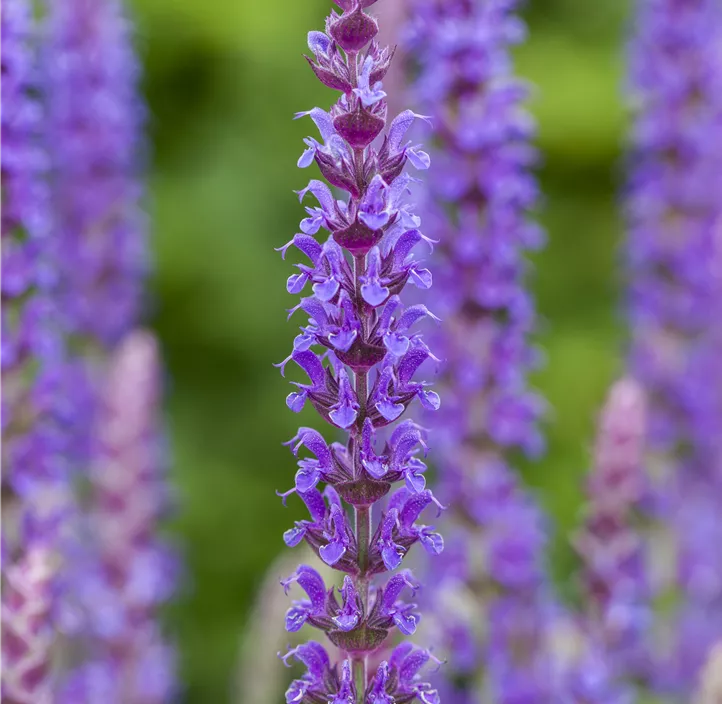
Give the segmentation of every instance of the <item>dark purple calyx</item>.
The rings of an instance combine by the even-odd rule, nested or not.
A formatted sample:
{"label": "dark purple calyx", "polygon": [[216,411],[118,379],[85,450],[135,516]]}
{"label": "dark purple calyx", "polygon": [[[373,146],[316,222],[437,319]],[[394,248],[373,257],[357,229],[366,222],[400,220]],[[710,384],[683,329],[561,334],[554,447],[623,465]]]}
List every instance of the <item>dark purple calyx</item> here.
{"label": "dark purple calyx", "polygon": [[376,20],[363,12],[360,4],[351,12],[346,12],[338,19],[331,24],[329,29],[332,37],[344,51],[354,54],[358,52],[372,40],[378,32],[378,25]]}
{"label": "dark purple calyx", "polygon": [[349,367],[355,372],[360,372],[367,371],[382,361],[388,351],[384,347],[371,345],[361,340],[357,339],[351,347],[346,351],[335,350],[336,355],[341,362]]}
{"label": "dark purple calyx", "polygon": [[356,111],[344,113],[335,118],[333,123],[334,127],[341,137],[353,148],[357,149],[364,148],[371,144],[384,128],[386,119],[373,114],[369,110],[365,109],[359,101]]}
{"label": "dark purple calyx", "polygon": [[385,629],[369,627],[365,622],[358,628],[348,632],[337,630],[331,630],[327,634],[332,643],[341,649],[351,654],[360,653],[369,653],[378,649],[383,643],[388,635],[388,631]]}
{"label": "dark purple calyx", "polygon": [[367,507],[372,505],[386,495],[391,490],[391,486],[390,482],[378,481],[365,477],[358,480],[336,484],[334,488],[337,490],[342,499],[351,505],[358,507]]}
{"label": "dark purple calyx", "polygon": [[373,230],[357,219],[352,224],[345,228],[333,232],[334,241],[354,255],[364,255],[381,240],[383,233],[382,229]]}

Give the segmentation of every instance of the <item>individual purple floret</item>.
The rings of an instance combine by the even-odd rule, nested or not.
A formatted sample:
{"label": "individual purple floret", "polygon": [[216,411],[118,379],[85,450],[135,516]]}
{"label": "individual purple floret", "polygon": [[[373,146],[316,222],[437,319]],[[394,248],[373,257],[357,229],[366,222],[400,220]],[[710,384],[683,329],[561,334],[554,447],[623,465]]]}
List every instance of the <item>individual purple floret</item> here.
{"label": "individual purple floret", "polygon": [[650,608],[646,553],[643,537],[635,519],[648,488],[643,463],[646,424],[645,401],[642,389],[632,379],[624,379],[613,385],[601,416],[593,467],[587,487],[588,504],[584,527],[574,542],[582,560],[582,594],[585,611],[584,626],[590,640],[610,664],[618,680],[640,678],[649,675],[648,649],[649,645]]}
{"label": "individual purple floret", "polygon": [[639,0],[631,49],[630,90],[637,117],[631,132],[630,177],[626,206],[629,235],[626,250],[629,282],[629,316],[632,339],[630,372],[641,382],[650,401],[649,467],[653,481],[650,513],[660,527],[659,556],[668,563],[653,586],[656,598],[679,603],[671,620],[659,613],[659,623],[665,625],[656,685],[684,699],[692,691],[712,640],[722,632],[722,564],[715,535],[720,533],[722,472],[722,342],[718,331],[722,313],[722,278],[716,263],[717,233],[722,226],[722,202],[718,186],[722,165],[722,58],[722,10],[716,0]]}
{"label": "individual purple floret", "polygon": [[173,556],[157,534],[159,517],[164,510],[166,493],[162,471],[163,461],[158,432],[159,373],[156,342],[148,332],[135,332],[122,343],[113,357],[105,386],[98,426],[98,448],[90,474],[91,484],[85,526],[84,556],[72,566],[79,571],[73,578],[74,595],[84,618],[83,640],[88,644],[87,663],[69,680],[64,701],[95,703],[88,693],[101,682],[103,672],[119,701],[153,703],[167,702],[173,690],[173,653],[163,640],[156,618],[158,606],[169,597],[175,570]]}
{"label": "individual purple floret", "polygon": [[[420,520],[422,512],[430,506],[438,512],[442,508],[425,485],[427,431],[412,420],[400,419],[415,398],[428,411],[440,407],[439,396],[415,376],[418,368],[434,357],[415,328],[419,320],[436,317],[423,305],[406,303],[403,292],[407,282],[425,291],[432,285],[432,275],[416,255],[417,246],[430,247],[406,198],[414,179],[403,171],[407,161],[416,169],[428,169],[430,158],[420,147],[405,140],[414,121],[428,119],[406,109],[387,125],[387,105],[382,84],[392,53],[376,44],[377,21],[364,11],[376,0],[336,0],[343,12],[331,11],[324,32],[309,32],[309,65],[323,84],[343,94],[328,112],[316,107],[296,117],[311,117],[321,136],[305,138],[306,147],[297,164],[303,169],[315,163],[329,184],[347,195],[334,194],[327,183],[314,179],[298,193],[302,202],[310,195],[317,203],[308,206],[298,234],[279,251],[295,247],[305,258],[286,284],[289,294],[309,293],[289,312],[306,314],[291,355],[280,367],[293,360],[306,377],[287,398],[287,406],[297,413],[309,402],[327,423],[347,436],[345,442],[328,443],[317,430],[302,427],[288,444],[299,459],[294,487],[282,496],[298,493],[311,514],[283,535],[289,547],[305,540],[324,562],[345,574],[340,588],[327,587],[315,569],[303,565],[283,583],[287,589],[296,584],[308,597],[294,602],[286,617],[287,630],[296,631],[306,624],[322,630],[344,655],[342,662],[333,665],[322,647],[312,642],[291,652],[309,668],[306,676],[291,685],[286,702],[350,704],[420,702],[436,704],[438,696],[430,686],[420,682],[418,672],[431,655],[402,645],[374,672],[368,671],[368,655],[385,647],[393,628],[411,636],[420,620],[415,605],[407,601],[420,587],[407,569],[375,586],[371,577],[397,568],[412,545],[418,541],[432,555],[443,551],[443,539]],[[380,507],[395,482],[405,483]],[[379,506],[377,525],[372,525],[371,508]],[[321,243],[315,237],[322,228],[330,235]]]}
{"label": "individual purple floret", "polygon": [[542,244],[540,229],[527,218],[538,193],[530,168],[536,156],[530,142],[535,126],[522,106],[528,91],[513,75],[509,47],[523,38],[524,29],[515,13],[517,3],[509,0],[413,0],[406,48],[415,78],[413,87],[420,109],[433,115],[435,168],[423,193],[425,234],[438,243],[435,310],[442,321],[434,343],[443,362],[444,406],[434,419],[439,455],[439,485],[444,501],[453,506],[453,550],[430,572],[434,592],[425,600],[434,611],[435,639],[443,641],[450,655],[443,686],[450,702],[551,702],[550,662],[542,647],[550,604],[543,567],[546,527],[541,513],[517,482],[506,456],[514,451],[536,456],[544,448],[537,422],[544,404],[527,386],[527,374],[538,360],[529,338],[534,326],[534,306],[525,284],[526,252]]}

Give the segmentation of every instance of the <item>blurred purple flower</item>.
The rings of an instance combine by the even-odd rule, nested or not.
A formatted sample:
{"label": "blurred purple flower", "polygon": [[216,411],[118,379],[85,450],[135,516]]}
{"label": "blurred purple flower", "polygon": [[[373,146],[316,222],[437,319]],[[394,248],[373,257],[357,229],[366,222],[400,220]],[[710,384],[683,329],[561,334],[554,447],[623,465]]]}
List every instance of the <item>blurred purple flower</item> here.
{"label": "blurred purple flower", "polygon": [[615,678],[620,681],[644,677],[649,674],[650,597],[647,557],[642,535],[635,519],[647,491],[647,480],[643,465],[645,445],[646,417],[644,392],[632,379],[623,379],[612,386],[600,420],[594,463],[587,487],[588,503],[584,527],[574,541],[582,561],[583,604],[586,614],[583,622],[588,636],[601,657],[606,658]]}
{"label": "blurred purple flower", "polygon": [[54,640],[53,615],[57,605],[55,557],[61,541],[61,522],[67,508],[68,480],[67,458],[69,405],[67,399],[69,378],[57,305],[58,251],[50,235],[52,223],[47,181],[48,161],[45,149],[43,109],[39,99],[39,80],[35,49],[38,37],[30,3],[23,0],[9,0],[1,5],[2,31],[2,320],[3,560],[2,623],[3,663],[2,686],[3,700],[20,704],[50,703],[53,690],[50,669],[50,651]]}
{"label": "blurred purple flower", "polygon": [[84,532],[79,554],[72,562],[71,589],[81,620],[80,640],[87,651],[88,661],[68,680],[63,701],[74,702],[96,702],[89,693],[107,678],[119,701],[167,702],[174,688],[173,652],[163,640],[156,618],[157,608],[170,596],[177,571],[174,556],[157,534],[159,520],[165,508],[167,491],[162,471],[163,461],[158,432],[159,375],[157,345],[150,333],[135,332],[119,346],[112,359],[104,390],[98,422],[98,448],[89,475],[91,484],[86,516],[81,519]]}
{"label": "blurred purple flower", "polygon": [[[722,228],[722,203],[718,185],[722,161],[722,9],[716,0],[639,0],[630,57],[630,100],[637,114],[631,134],[630,173],[626,203],[629,236],[626,248],[629,284],[629,318],[632,338],[630,368],[650,398],[650,450],[648,460],[654,481],[648,506],[650,514],[677,545],[665,560],[670,563],[653,586],[657,599],[681,594],[681,606],[670,620],[658,613],[674,643],[671,652],[661,652],[655,675],[659,688],[685,696],[693,689],[713,636],[694,613],[705,612],[707,625],[722,619],[722,588],[716,542],[709,537],[710,514],[722,515],[722,502],[706,508],[711,496],[719,497],[722,488],[722,337],[718,328],[722,315],[722,273],[719,232]],[[706,586],[700,592],[696,576],[704,573]]]}
{"label": "blurred purple flower", "polygon": [[507,462],[508,453],[520,451],[535,458],[544,448],[537,424],[545,403],[528,387],[526,377],[539,357],[528,339],[534,328],[534,306],[526,289],[527,251],[539,247],[543,240],[538,227],[528,218],[538,191],[530,169],[535,157],[530,141],[535,128],[523,105],[528,89],[513,77],[509,46],[524,37],[523,27],[515,13],[517,4],[508,0],[413,0],[405,45],[415,70],[414,90],[419,109],[431,115],[434,137],[433,168],[427,185],[418,187],[423,196],[424,233],[436,243],[436,312],[442,320],[433,342],[440,352],[445,404],[434,419],[439,455],[439,488],[451,510],[457,548],[429,571],[430,589],[425,601],[433,612],[436,627],[434,641],[441,640],[450,657],[441,688],[452,702],[551,703],[550,660],[542,645],[550,603],[543,562],[547,530],[542,514],[525,493]]}
{"label": "blurred purple flower", "polygon": [[141,172],[144,162],[142,128],[146,112],[138,94],[139,68],[131,41],[132,28],[120,0],[55,0],[49,4],[45,73],[48,107],[48,141],[51,153],[56,235],[62,257],[61,307],[71,333],[107,348],[116,344],[137,324],[144,277],[148,269],[145,215],[140,207],[143,191]]}

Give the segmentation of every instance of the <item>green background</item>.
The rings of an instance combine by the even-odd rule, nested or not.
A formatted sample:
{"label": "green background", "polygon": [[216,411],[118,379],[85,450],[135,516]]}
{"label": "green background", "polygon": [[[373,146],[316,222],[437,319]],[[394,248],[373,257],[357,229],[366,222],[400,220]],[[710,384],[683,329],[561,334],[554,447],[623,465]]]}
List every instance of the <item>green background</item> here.
{"label": "green background", "polygon": [[[280,533],[302,514],[299,501],[284,509],[273,491],[290,487],[295,463],[281,443],[292,436],[299,422],[316,422],[310,415],[300,419],[285,408],[287,385],[271,365],[287,356],[296,326],[284,320],[291,301],[284,288],[291,269],[274,250],[293,236],[302,212],[292,191],[304,186],[310,174],[294,167],[310,126],[290,119],[296,111],[329,105],[333,94],[316,82],[302,57],[307,30],[321,28],[331,0],[134,0],[150,115],[153,161],[150,179],[150,202],[157,267],[150,304],[152,322],[161,337],[167,364],[167,409],[178,503],[171,527],[183,547],[188,573],[177,600],[167,611],[168,626],[179,644],[185,701],[200,704],[228,702],[240,638],[256,590],[269,563],[283,547]],[[555,536],[552,558],[560,588],[568,591],[573,560],[565,537],[579,515],[580,477],[587,466],[595,416],[609,382],[620,372],[624,330],[621,323],[618,251],[622,230],[616,198],[622,189],[622,151],[625,123],[621,92],[628,3],[620,1],[535,0],[526,7],[531,39],[516,52],[520,73],[539,86],[531,106],[540,123],[541,179],[545,195],[542,216],[550,244],[536,259],[535,287],[542,316],[539,341],[547,356],[546,366],[535,381],[552,404],[547,426],[549,450],[544,460],[522,470],[554,518]]]}

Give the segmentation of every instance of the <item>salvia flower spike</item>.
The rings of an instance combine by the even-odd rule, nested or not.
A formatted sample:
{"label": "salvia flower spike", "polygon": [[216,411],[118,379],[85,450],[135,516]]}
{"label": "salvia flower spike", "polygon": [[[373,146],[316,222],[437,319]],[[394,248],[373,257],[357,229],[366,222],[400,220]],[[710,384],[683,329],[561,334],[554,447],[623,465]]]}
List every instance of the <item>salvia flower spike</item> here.
{"label": "salvia flower spike", "polygon": [[144,192],[140,175],[144,166],[142,126],[145,112],[138,91],[140,73],[132,41],[132,26],[125,12],[123,0],[55,0],[45,3],[44,23],[45,37],[41,52],[42,89],[46,108],[45,133],[47,138],[53,215],[52,238],[56,245],[58,270],[57,303],[69,349],[74,352],[67,374],[70,379],[65,394],[71,438],[66,457],[77,472],[88,466],[93,453],[91,431],[99,397],[97,385],[110,352],[137,324],[140,313],[141,293],[147,271],[147,235],[141,203]]}
{"label": "salvia flower spike", "polygon": [[[279,367],[294,362],[306,377],[287,398],[288,408],[297,413],[309,402],[344,442],[328,442],[317,430],[302,427],[288,445],[299,460],[294,486],[283,497],[297,493],[308,509],[309,518],[298,522],[283,535],[287,546],[306,540],[323,562],[344,574],[341,587],[327,586],[313,567],[302,564],[282,585],[305,595],[290,606],[285,623],[290,632],[307,625],[321,630],[343,655],[340,662],[332,662],[323,646],[313,641],[288,652],[283,661],[299,660],[308,671],[288,689],[286,702],[350,704],[409,702],[416,698],[424,704],[438,704],[438,693],[420,677],[420,669],[434,658],[426,651],[404,643],[390,652],[392,630],[412,636],[421,617],[411,600],[421,587],[407,569],[377,584],[371,578],[397,568],[415,542],[436,555],[444,548],[441,536],[419,521],[426,508],[433,516],[443,508],[424,484],[425,457],[429,446],[428,431],[402,415],[415,399],[426,408],[439,408],[439,396],[416,378],[420,366],[435,358],[415,328],[417,321],[434,315],[422,305],[409,305],[403,290],[409,283],[425,291],[433,279],[422,259],[428,242],[407,198],[415,178],[403,171],[408,162],[416,170],[428,168],[429,156],[406,138],[412,123],[428,119],[407,109],[389,121],[383,81],[392,53],[374,42],[378,22],[366,13],[369,1],[343,0],[327,19],[326,31],[308,33],[310,67],[323,84],[342,93],[328,112],[317,107],[296,116],[312,120],[319,134],[304,140],[306,147],[297,164],[303,169],[315,164],[326,181],[313,178],[298,194],[307,209],[299,231],[280,251],[295,247],[304,258],[286,284],[289,292],[303,297],[290,314],[305,316],[291,354]],[[379,651],[375,670],[368,669],[369,654]],[[329,233],[326,241],[317,240],[318,232]],[[395,482],[404,484],[391,493]]]}
{"label": "salvia flower spike", "polygon": [[47,3],[48,14],[44,72],[48,107],[48,137],[52,167],[55,235],[61,246],[63,274],[61,290],[62,310],[71,333],[87,343],[107,349],[119,343],[137,324],[143,284],[148,267],[146,225],[141,205],[143,196],[142,173],[145,163],[142,129],[146,113],[138,91],[140,72],[132,41],[132,26],[121,0],[55,0]]}
{"label": "salvia flower spike", "polygon": [[[55,0],[44,3],[45,36],[41,52],[42,96],[47,107],[45,119],[53,215],[52,240],[57,243],[58,313],[71,355],[64,392],[55,394],[63,399],[71,438],[63,455],[75,479],[85,486],[97,479],[97,468],[103,465],[109,482],[124,476],[129,494],[119,503],[110,485],[94,486],[99,504],[91,510],[82,496],[76,499],[59,574],[61,599],[60,624],[79,656],[70,665],[86,659],[68,678],[61,696],[65,702],[98,701],[119,696],[159,701],[166,699],[171,660],[155,629],[150,613],[163,592],[152,532],[158,512],[163,480],[146,475],[163,465],[139,467],[144,449],[124,447],[124,467],[108,464],[107,447],[98,435],[99,424],[110,421],[103,406],[112,390],[103,390],[109,366],[118,347],[138,324],[144,282],[148,267],[142,176],[145,165],[143,126],[145,109],[139,91],[140,68],[134,52],[132,27],[122,0]],[[108,553],[114,549],[126,552],[109,568]],[[134,693],[127,695],[116,685],[123,676]],[[132,670],[135,681],[126,675],[131,657],[142,663]],[[119,416],[112,421],[129,428],[129,420]]]}
{"label": "salvia flower spike", "polygon": [[66,368],[64,362],[62,333],[55,296],[59,265],[58,252],[51,238],[51,212],[47,182],[48,161],[44,136],[44,116],[38,94],[38,68],[35,56],[37,33],[34,29],[30,4],[24,0],[10,0],[2,4],[2,268],[2,382],[3,488],[13,493],[26,508],[54,486],[56,490],[65,483],[63,416],[65,405],[62,400]]}
{"label": "salvia flower spike", "polygon": [[630,373],[642,384],[650,401],[648,466],[653,482],[646,508],[657,529],[654,539],[655,564],[667,563],[655,570],[653,587],[655,600],[679,603],[671,619],[660,612],[655,616],[664,634],[652,685],[685,699],[694,688],[709,649],[722,631],[722,554],[718,548],[722,531],[720,520],[722,479],[722,341],[719,329],[722,312],[719,239],[722,217],[719,176],[722,171],[722,58],[722,12],[716,0],[639,0],[630,50],[630,98],[636,114],[630,137],[630,172],[626,200],[628,235],[626,250],[629,280],[629,315],[631,334]]}
{"label": "salvia flower spike", "polygon": [[60,520],[68,487],[64,450],[66,441],[63,391],[67,376],[55,297],[58,261],[50,235],[51,214],[47,184],[47,157],[43,135],[43,111],[38,96],[38,67],[35,59],[38,34],[34,27],[31,4],[25,0],[9,0],[1,4],[2,32],[2,448],[3,455],[2,616],[2,700],[19,704],[50,704],[52,700],[51,649],[54,639],[52,611],[57,607],[55,558],[60,542]]}
{"label": "salvia flower spike", "polygon": [[583,565],[582,575],[583,599],[586,609],[584,624],[592,647],[599,650],[609,662],[616,677],[621,681],[632,681],[649,673],[649,644],[647,640],[650,618],[648,564],[643,533],[638,525],[641,505],[647,491],[647,483],[643,463],[646,426],[646,401],[641,387],[633,379],[622,379],[613,385],[600,419],[594,462],[587,486],[588,504],[584,527],[574,541]]}
{"label": "salvia flower spike", "polygon": [[434,619],[434,642],[443,642],[450,664],[442,672],[444,698],[449,701],[550,702],[550,664],[542,646],[549,603],[542,561],[547,532],[541,511],[521,488],[508,461],[509,453],[520,451],[535,457],[544,448],[537,421],[544,407],[540,398],[528,388],[527,376],[538,360],[529,338],[535,325],[534,304],[526,288],[527,252],[544,242],[538,226],[529,218],[538,190],[532,174],[534,125],[523,106],[528,89],[512,75],[510,44],[523,38],[523,27],[515,13],[517,3],[509,0],[413,0],[407,32],[407,49],[414,72],[414,91],[420,110],[432,114],[434,167],[423,189],[425,234],[436,244],[436,313],[443,321],[432,341],[442,360],[441,382],[444,386],[444,405],[434,418],[439,454],[439,489],[442,501],[449,504],[454,544],[440,566],[431,567],[427,603]]}
{"label": "salvia flower spike", "polygon": [[158,608],[170,595],[176,573],[174,555],[157,535],[158,521],[164,509],[166,493],[162,471],[163,461],[157,417],[160,390],[157,345],[151,333],[136,331],[123,341],[113,356],[105,384],[97,431],[98,447],[90,473],[91,495],[84,524],[86,534],[83,546],[85,553],[72,564],[77,572],[73,580],[74,591],[80,601],[77,607],[84,611],[84,643],[87,650],[87,662],[68,679],[63,696],[66,702],[94,702],[92,691],[99,681],[119,695],[121,701],[139,701],[156,704],[169,701],[174,689],[174,655],[165,642],[156,619]]}

